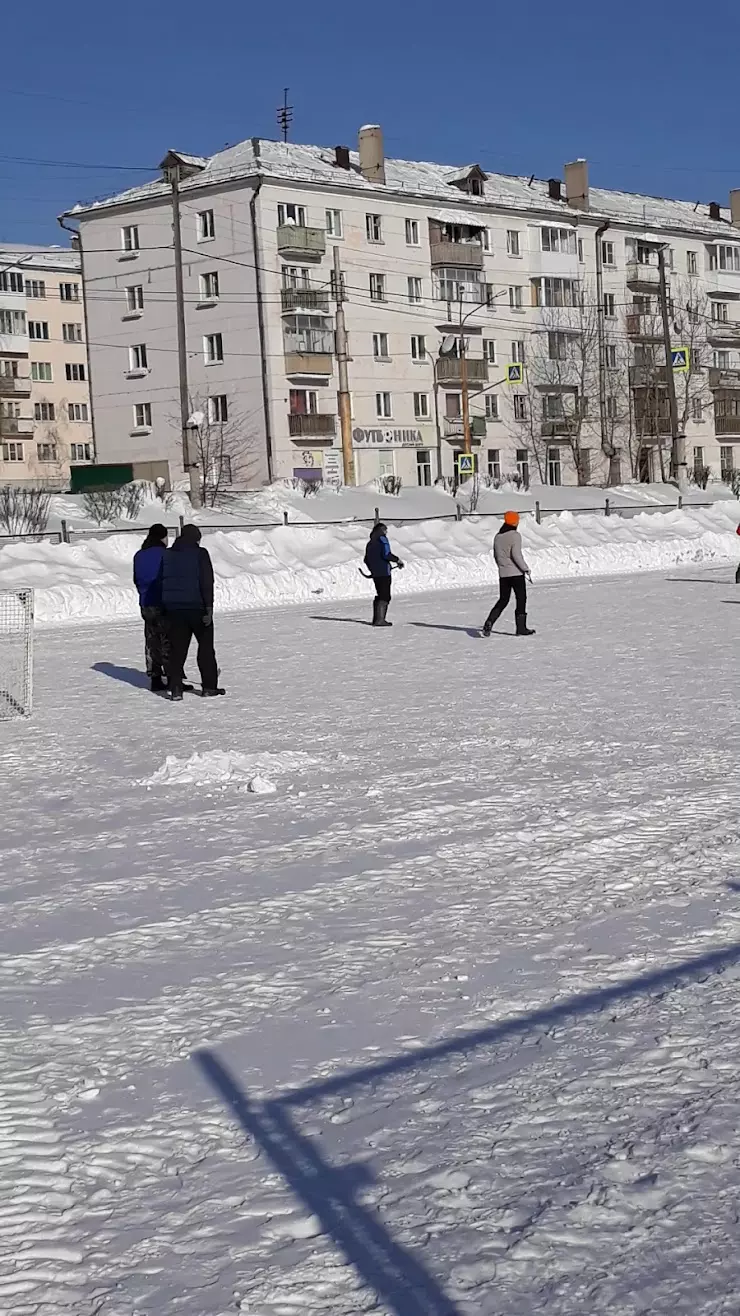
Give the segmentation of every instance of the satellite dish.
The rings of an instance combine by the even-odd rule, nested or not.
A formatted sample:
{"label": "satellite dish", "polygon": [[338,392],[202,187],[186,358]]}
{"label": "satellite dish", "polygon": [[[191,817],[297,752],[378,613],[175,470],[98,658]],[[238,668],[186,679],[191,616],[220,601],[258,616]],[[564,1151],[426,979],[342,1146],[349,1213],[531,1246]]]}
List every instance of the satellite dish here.
{"label": "satellite dish", "polygon": [[200,428],[205,420],[204,411],[194,411],[187,421],[187,428]]}
{"label": "satellite dish", "polygon": [[446,355],[452,352],[455,348],[457,340],[455,335],[447,334],[440,345],[440,354]]}
{"label": "satellite dish", "polygon": [[288,216],[284,222],[284,226],[296,226],[296,221],[294,217]]}

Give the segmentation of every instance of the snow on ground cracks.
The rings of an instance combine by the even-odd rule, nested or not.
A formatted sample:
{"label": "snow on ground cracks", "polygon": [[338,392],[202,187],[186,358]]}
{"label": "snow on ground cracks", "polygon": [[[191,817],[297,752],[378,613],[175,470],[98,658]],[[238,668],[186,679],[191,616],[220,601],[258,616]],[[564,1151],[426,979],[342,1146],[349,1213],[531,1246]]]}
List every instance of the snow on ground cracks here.
{"label": "snow on ground cracks", "polygon": [[[371,1310],[393,1316],[642,1316],[736,1312],[740,917],[736,734],[737,590],[725,577],[692,569],[676,576],[539,587],[532,595],[533,641],[516,641],[508,618],[488,643],[469,634],[490,606],[482,594],[394,601],[392,632],[370,631],[356,605],[217,620],[217,641],[228,699],[168,705],[129,682],[140,661],[139,628],[121,627],[41,635],[34,720],[0,727],[4,771],[0,1074],[0,1309],[5,1316],[350,1316]],[[275,777],[277,794],[243,793],[245,782]]]}

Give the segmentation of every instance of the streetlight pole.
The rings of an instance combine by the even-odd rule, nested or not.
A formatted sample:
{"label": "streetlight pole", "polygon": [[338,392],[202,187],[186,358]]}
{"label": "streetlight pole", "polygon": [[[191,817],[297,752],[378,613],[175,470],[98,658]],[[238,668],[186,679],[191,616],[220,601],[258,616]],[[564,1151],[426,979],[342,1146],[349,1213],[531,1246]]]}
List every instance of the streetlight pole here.
{"label": "streetlight pole", "polygon": [[433,395],[434,411],[437,446],[437,479],[441,481],[444,477],[443,470],[442,438],[439,411],[439,391],[438,362],[427,349],[425,353],[431,364],[433,373]]}

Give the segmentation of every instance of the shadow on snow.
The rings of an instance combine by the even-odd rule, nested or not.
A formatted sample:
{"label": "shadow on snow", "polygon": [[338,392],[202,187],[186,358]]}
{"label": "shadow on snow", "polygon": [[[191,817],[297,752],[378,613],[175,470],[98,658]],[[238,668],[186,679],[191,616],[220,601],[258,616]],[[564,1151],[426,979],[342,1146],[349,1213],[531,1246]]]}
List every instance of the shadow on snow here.
{"label": "shadow on snow", "polygon": [[146,673],[137,669],[121,666],[109,662],[101,661],[92,665],[92,670],[119,681],[135,687],[148,689],[150,682]]}

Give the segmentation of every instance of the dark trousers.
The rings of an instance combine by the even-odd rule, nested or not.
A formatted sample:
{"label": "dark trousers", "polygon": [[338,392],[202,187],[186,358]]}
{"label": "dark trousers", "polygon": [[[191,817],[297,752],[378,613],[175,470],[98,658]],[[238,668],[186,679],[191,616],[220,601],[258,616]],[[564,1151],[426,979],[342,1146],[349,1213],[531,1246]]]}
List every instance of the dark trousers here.
{"label": "dark trousers", "polygon": [[167,663],[168,651],[168,638],[164,615],[160,607],[146,605],[141,607],[141,614],[144,621],[146,671],[148,676],[157,680],[162,680]]}
{"label": "dark trousers", "polygon": [[391,576],[390,574],[381,576],[373,576],[373,580],[377,598],[386,603],[390,603],[391,597]]}
{"label": "dark trousers", "polygon": [[515,599],[515,610],[517,615],[526,614],[527,606],[526,578],[523,574],[515,577],[501,577],[499,583],[500,587],[499,598],[487,618],[486,625],[492,627],[509,604],[513,592]]}
{"label": "dark trousers", "polygon": [[191,640],[194,636],[198,644],[197,659],[203,689],[216,689],[218,685],[218,669],[214,646],[214,625],[204,625],[202,612],[179,611],[167,613],[166,621],[169,639],[169,656],[167,666],[168,685],[170,690],[182,688],[183,674]]}

